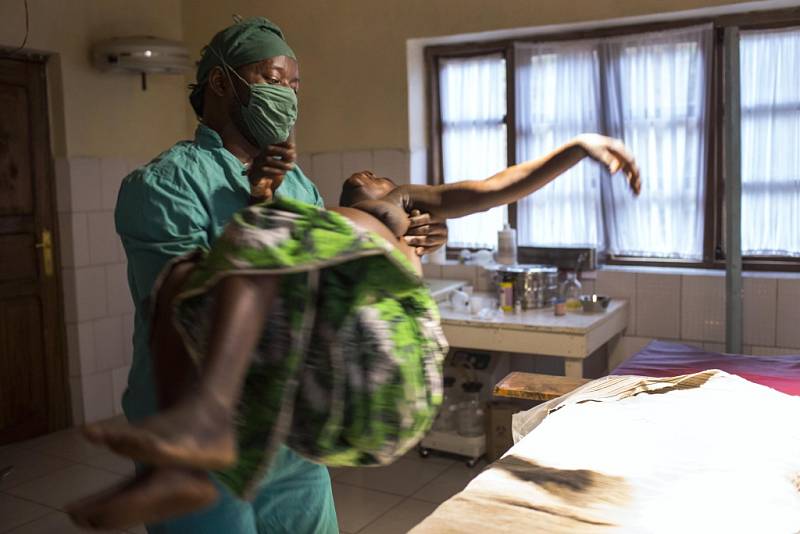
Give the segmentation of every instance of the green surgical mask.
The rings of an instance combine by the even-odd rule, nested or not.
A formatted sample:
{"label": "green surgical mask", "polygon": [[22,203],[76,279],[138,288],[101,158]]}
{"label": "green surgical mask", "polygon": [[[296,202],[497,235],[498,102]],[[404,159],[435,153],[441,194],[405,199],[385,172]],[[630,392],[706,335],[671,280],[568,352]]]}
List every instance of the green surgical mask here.
{"label": "green surgical mask", "polygon": [[269,145],[286,142],[297,119],[298,111],[297,97],[293,89],[281,85],[262,83],[248,84],[234,69],[227,69],[235,74],[244,84],[248,85],[250,93],[249,100],[246,105],[240,101],[242,119],[253,141],[257,143],[258,149],[263,149]]}
{"label": "green surgical mask", "polygon": [[250,84],[250,96],[248,104],[241,106],[242,118],[251,136],[261,150],[269,145],[285,142],[288,138],[297,118],[298,112],[297,97],[293,90],[285,86],[262,83]]}

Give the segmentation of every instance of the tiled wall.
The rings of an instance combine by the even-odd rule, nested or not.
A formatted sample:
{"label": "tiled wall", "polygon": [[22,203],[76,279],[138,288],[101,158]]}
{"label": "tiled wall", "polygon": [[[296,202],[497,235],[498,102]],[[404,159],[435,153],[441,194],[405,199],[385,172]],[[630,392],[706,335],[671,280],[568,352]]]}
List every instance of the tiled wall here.
{"label": "tiled wall", "polygon": [[[686,270],[682,272],[660,273],[652,269],[646,272],[606,268],[593,273],[595,278],[582,280],[584,292],[595,292],[629,300],[630,307],[629,323],[623,337],[609,358],[609,367],[614,368],[653,339],[678,341],[716,351],[724,351],[725,323],[725,292],[724,273]],[[756,355],[800,354],[800,311],[794,303],[800,301],[800,277],[792,275],[749,273],[744,278],[744,318],[743,333],[744,353]],[[475,267],[460,265],[451,262],[444,266],[425,264],[425,277],[470,280],[478,290],[487,290],[490,286],[484,270]],[[456,346],[458,340],[450,340]]]}
{"label": "tiled wall", "polygon": [[115,230],[113,215],[117,192],[122,178],[141,162],[128,159],[76,157],[56,160],[56,184],[68,356],[69,382],[75,424],[99,420],[120,413],[120,400],[126,384],[132,353],[133,306],[128,288],[125,255]]}

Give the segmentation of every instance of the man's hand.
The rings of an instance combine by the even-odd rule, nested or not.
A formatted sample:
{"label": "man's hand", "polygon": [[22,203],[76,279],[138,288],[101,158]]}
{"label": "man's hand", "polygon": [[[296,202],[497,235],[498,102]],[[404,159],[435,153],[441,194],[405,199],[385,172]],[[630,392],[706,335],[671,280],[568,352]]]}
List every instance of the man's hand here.
{"label": "man's hand", "polygon": [[639,195],[641,188],[641,181],[639,169],[634,158],[621,141],[597,134],[582,134],[577,137],[576,141],[580,147],[584,149],[588,156],[606,166],[612,175],[618,171],[622,170],[634,195]]}
{"label": "man's hand", "polygon": [[415,251],[418,256],[422,256],[434,252],[446,244],[448,235],[448,230],[445,222],[432,220],[430,214],[426,213],[420,213],[419,210],[413,210],[410,215],[410,226],[403,238],[408,245],[415,247]]}
{"label": "man's hand", "polygon": [[286,174],[294,168],[297,155],[294,143],[288,142],[266,147],[253,161],[247,172],[251,188],[251,203],[263,202],[271,199],[275,190],[280,186]]}

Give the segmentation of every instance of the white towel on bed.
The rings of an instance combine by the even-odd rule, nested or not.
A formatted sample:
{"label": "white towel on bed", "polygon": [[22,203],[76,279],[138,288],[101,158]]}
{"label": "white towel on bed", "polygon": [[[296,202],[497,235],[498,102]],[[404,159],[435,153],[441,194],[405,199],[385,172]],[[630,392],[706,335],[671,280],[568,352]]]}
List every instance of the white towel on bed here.
{"label": "white towel on bed", "polygon": [[678,381],[637,377],[593,382],[531,414],[530,420],[538,419],[531,432],[457,496],[447,502],[412,532],[636,532],[681,533],[689,532],[800,533],[800,399],[719,371],[699,373]]}

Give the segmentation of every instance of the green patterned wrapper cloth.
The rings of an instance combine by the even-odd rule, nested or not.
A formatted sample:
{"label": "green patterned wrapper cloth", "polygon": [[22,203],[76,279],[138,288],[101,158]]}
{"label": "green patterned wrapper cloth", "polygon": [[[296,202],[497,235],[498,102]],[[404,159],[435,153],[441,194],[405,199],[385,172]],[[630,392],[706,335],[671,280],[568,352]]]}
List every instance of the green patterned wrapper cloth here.
{"label": "green patterned wrapper cloth", "polygon": [[176,301],[175,322],[188,350],[198,364],[203,360],[212,327],[214,285],[228,275],[280,275],[279,293],[248,371],[236,419],[239,459],[236,465],[215,475],[235,493],[246,498],[253,494],[282,442],[309,460],[331,466],[367,466],[388,464],[412,448],[428,430],[442,401],[442,364],[448,346],[441,330],[437,305],[407,259],[383,238],[364,230],[337,213],[280,197],[271,203],[251,207],[236,214],[222,235],[202,258]]}

